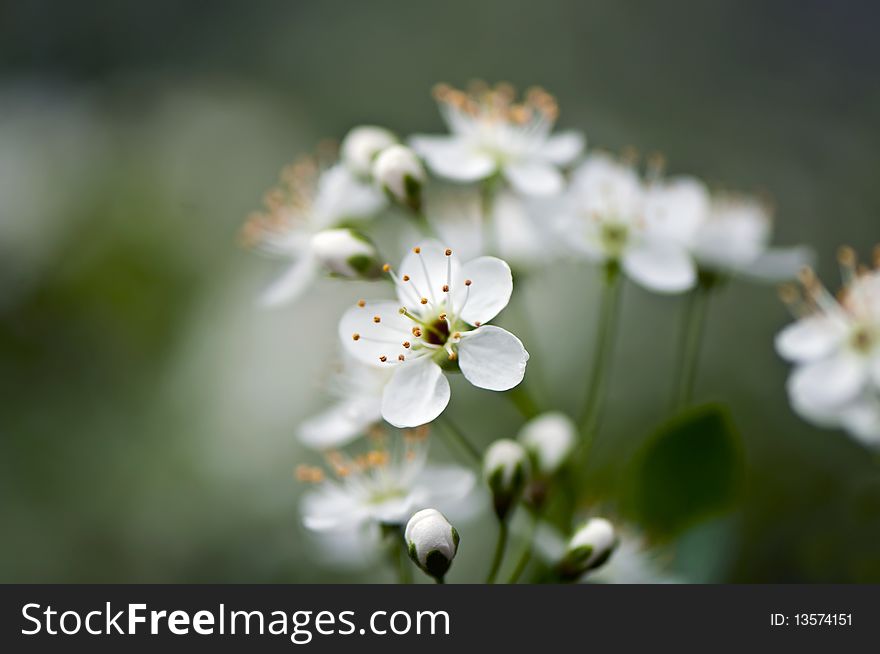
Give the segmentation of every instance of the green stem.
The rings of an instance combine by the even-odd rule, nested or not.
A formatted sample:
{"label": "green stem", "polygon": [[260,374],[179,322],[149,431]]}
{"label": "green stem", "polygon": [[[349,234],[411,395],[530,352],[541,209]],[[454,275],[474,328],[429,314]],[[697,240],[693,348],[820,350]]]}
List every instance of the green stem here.
{"label": "green stem", "polygon": [[522,383],[508,391],[504,394],[514,405],[524,418],[528,420],[538,415],[541,412],[535,400]]}
{"label": "green stem", "polygon": [[593,351],[594,358],[589,380],[587,395],[581,415],[580,425],[582,436],[585,440],[584,455],[587,454],[600,418],[602,406],[607,386],[607,371],[613,348],[619,305],[621,285],[619,264],[613,261],[606,264],[597,332]]}
{"label": "green stem", "polygon": [[539,521],[539,515],[537,511],[530,512],[531,517],[531,521],[524,548],[508,580],[508,584],[515,584],[523,573],[531,558],[533,542],[537,529]]}
{"label": "green stem", "polygon": [[486,584],[494,584],[502,562],[508,538],[508,526],[506,520],[500,520],[498,537],[494,554],[490,569],[486,579]]}
{"label": "green stem", "polygon": [[445,584],[445,577],[435,577],[435,583],[438,584]]}
{"label": "green stem", "polygon": [[678,350],[679,358],[672,402],[672,410],[681,410],[691,403],[698,369],[699,361],[712,285],[701,281],[695,290],[688,295],[684,310],[684,323]]}
{"label": "green stem", "polygon": [[442,414],[438,419],[445,429],[444,430],[449,436],[452,441],[456,443],[461,450],[465,451],[470,459],[479,467],[482,462],[482,455],[479,449],[467,438],[462,430],[458,428],[454,422],[446,416]]}

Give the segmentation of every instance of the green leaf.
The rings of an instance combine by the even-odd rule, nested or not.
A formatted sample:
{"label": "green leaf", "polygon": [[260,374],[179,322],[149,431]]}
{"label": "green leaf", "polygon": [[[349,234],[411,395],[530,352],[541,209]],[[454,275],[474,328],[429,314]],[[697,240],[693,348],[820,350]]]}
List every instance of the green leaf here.
{"label": "green leaf", "polygon": [[744,460],[741,440],[725,408],[718,405],[708,405],[690,409],[663,424],[642,446],[634,459],[628,495],[630,513],[646,529],[656,534],[671,536],[704,519],[720,514],[733,508],[740,496],[744,477]]}

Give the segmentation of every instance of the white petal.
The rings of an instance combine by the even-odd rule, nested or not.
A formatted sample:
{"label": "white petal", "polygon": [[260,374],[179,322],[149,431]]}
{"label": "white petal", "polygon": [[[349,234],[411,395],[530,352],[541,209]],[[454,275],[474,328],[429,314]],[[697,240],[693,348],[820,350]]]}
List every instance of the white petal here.
{"label": "white petal", "polygon": [[312,256],[307,254],[303,256],[285,271],[282,276],[270,285],[263,293],[260,298],[260,304],[269,307],[275,307],[294,300],[302,294],[313,280],[316,274],[316,265]]}
{"label": "white petal", "polygon": [[399,428],[415,427],[432,421],[444,410],[450,400],[450,386],[440,367],[430,357],[425,356],[399,365],[385,389],[382,401],[382,414],[385,420]]}
{"label": "white petal", "polygon": [[680,177],[664,182],[650,185],[645,192],[645,218],[648,230],[672,239],[681,244],[691,244],[699,228],[709,215],[710,199],[709,191],[701,181],[691,177]]}
{"label": "white petal", "polygon": [[364,516],[353,494],[334,484],[323,483],[304,494],[301,500],[300,511],[306,528],[319,531],[323,530],[345,528],[354,528],[363,520]]}
{"label": "white petal", "polygon": [[866,362],[863,358],[847,353],[841,353],[835,356],[817,362],[805,364],[794,371],[789,380],[788,387],[794,403],[809,407],[815,406],[817,410],[840,407],[856,398],[864,388],[868,373]]}
{"label": "white petal", "polygon": [[[483,324],[489,321],[508,305],[513,289],[513,283],[511,269],[507,263],[495,257],[486,256],[475,259],[462,266],[460,271],[453,279],[453,306],[457,316],[472,325],[479,323]],[[465,285],[466,280],[472,281],[469,287]]]}
{"label": "white petal", "polygon": [[443,512],[453,507],[451,505],[466,497],[475,486],[476,475],[470,470],[455,465],[443,466],[432,465],[423,469],[419,475],[418,482],[420,488],[424,489],[425,496],[422,500],[426,507],[434,507]]}
{"label": "white petal", "polygon": [[650,290],[663,293],[676,293],[685,291],[693,287],[696,282],[696,270],[693,262],[684,249],[670,242],[647,241],[631,248],[624,253],[622,264],[625,271],[633,280]]}
{"label": "white petal", "polygon": [[535,160],[531,161],[523,161],[509,164],[504,167],[504,174],[514,189],[526,195],[539,196],[556,195],[564,189],[564,178],[557,168],[552,164]]}
{"label": "white petal", "polygon": [[755,260],[745,267],[736,271],[744,276],[758,281],[775,283],[795,279],[799,271],[805,267],[813,265],[815,258],[815,253],[811,248],[804,246],[796,246],[787,248],[775,248],[765,251]]}
{"label": "white petal", "polygon": [[549,162],[558,166],[566,166],[572,163],[581,153],[585,146],[585,139],[582,133],[574,131],[565,131],[550,136],[538,153],[541,158]]}
{"label": "white petal", "polygon": [[429,168],[438,176],[461,182],[475,181],[486,178],[494,172],[497,167],[493,158],[472,148],[468,143],[455,137],[429,136],[413,136],[410,140],[410,145],[426,162]]}
{"label": "white petal", "polygon": [[[360,362],[376,366],[392,365],[381,361],[380,357],[384,356],[388,362],[396,362],[399,355],[408,353],[401,343],[411,338],[412,321],[399,313],[400,305],[392,301],[367,302],[363,308],[356,305],[347,310],[341,318],[338,330],[343,346],[348,353]],[[374,321],[379,316],[379,322]]]}
{"label": "white petal", "polygon": [[319,179],[317,192],[312,209],[313,217],[317,227],[328,227],[336,224],[345,219],[361,218],[378,212],[385,205],[385,198],[380,190],[359,180],[345,165],[338,164],[324,171]]}
{"label": "white petal", "polygon": [[298,428],[298,435],[301,442],[311,448],[323,450],[341,447],[364,434],[369,427],[381,420],[381,404],[379,398],[354,397],[337,404],[303,422]]}
{"label": "white petal", "polygon": [[785,328],[776,336],[775,347],[780,356],[791,361],[804,362],[826,357],[836,349],[844,336],[844,332],[837,322],[833,321],[822,315],[816,315],[798,320]]}
{"label": "white petal", "polygon": [[[397,291],[400,304],[411,309],[419,309],[420,296],[430,299],[432,306],[442,302],[445,297],[443,286],[453,282],[460,266],[457,256],[447,257],[444,252],[448,247],[432,240],[418,243],[419,254],[412,248],[402,261],[397,271],[398,277],[409,276],[410,281],[398,286]],[[451,266],[451,280],[448,276],[447,266]]]}
{"label": "white petal", "polygon": [[841,415],[841,423],[850,434],[864,444],[873,447],[880,446],[880,401],[869,397],[865,397],[846,408]]}
{"label": "white petal", "polygon": [[464,334],[458,348],[459,367],[466,379],[475,386],[489,390],[502,391],[512,388],[519,384],[523,379],[529,355],[519,338],[504,329],[489,325]]}

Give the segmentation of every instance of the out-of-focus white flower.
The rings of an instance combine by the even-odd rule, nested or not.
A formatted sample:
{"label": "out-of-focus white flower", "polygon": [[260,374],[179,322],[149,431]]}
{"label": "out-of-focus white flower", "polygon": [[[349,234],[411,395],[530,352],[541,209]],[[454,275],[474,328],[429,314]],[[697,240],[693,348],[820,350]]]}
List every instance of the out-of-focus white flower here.
{"label": "out-of-focus white flower", "polygon": [[507,84],[499,84],[492,88],[481,84],[468,93],[439,84],[434,91],[441,113],[451,133],[447,136],[414,136],[410,143],[437,176],[461,182],[471,182],[484,179],[499,173],[518,191],[530,195],[551,195],[563,190],[564,180],[559,168],[571,164],[580,154],[584,146],[584,137],[578,133],[570,132],[550,135],[558,115],[558,106],[554,98],[540,88],[530,89],[521,102],[516,102],[515,90]]}
{"label": "out-of-focus white flower", "polygon": [[424,169],[418,158],[410,148],[402,145],[393,145],[379,152],[373,164],[373,177],[378,185],[393,196],[397,201],[417,211],[421,210],[421,189],[426,177]]}
{"label": "out-of-focus white flower", "polygon": [[330,390],[339,399],[336,403],[324,411],[304,421],[298,428],[298,437],[303,444],[314,449],[325,450],[341,447],[366,434],[372,427],[381,421],[381,399],[383,390],[390,376],[391,370],[366,365],[348,357],[343,370],[336,376]]}
{"label": "out-of-focus white flower", "polygon": [[[322,171],[314,159],[306,158],[283,170],[280,184],[266,194],[264,211],[253,213],[244,227],[242,235],[244,243],[268,254],[293,261],[286,272],[266,290],[261,299],[263,305],[274,306],[293,300],[303,292],[315,277],[323,262],[334,264],[328,271],[340,274],[340,270],[357,271],[357,266],[364,262],[360,257],[364,250],[353,252],[351,238],[341,237],[339,233],[315,237],[321,232],[332,228],[343,221],[370,216],[380,210],[386,201],[380,191],[356,178],[345,166],[338,164]],[[353,261],[344,261],[350,268],[345,268],[343,262],[345,253],[354,254]],[[335,253],[330,250],[331,245],[341,246],[341,250]]]}
{"label": "out-of-focus white flower", "polygon": [[503,520],[515,502],[519,497],[529,477],[530,468],[528,455],[524,447],[515,441],[508,439],[502,439],[494,441],[484,454],[483,465],[483,477],[492,492],[495,511],[499,519]]}
{"label": "out-of-focus white flower", "polygon": [[600,566],[609,558],[617,543],[617,538],[613,525],[607,520],[603,518],[592,518],[575,531],[569,542],[559,566],[560,574],[567,579],[576,579],[586,572]]}
{"label": "out-of-focus white flower", "polygon": [[546,412],[528,421],[521,429],[518,435],[519,442],[526,448],[535,464],[536,472],[543,476],[550,476],[554,474],[569,456],[574,446],[577,434],[577,428],[571,419],[566,415],[560,412]]}
{"label": "out-of-focus white flower", "polygon": [[351,129],[344,138],[340,147],[341,160],[352,172],[363,178],[370,178],[374,159],[381,151],[397,143],[397,137],[390,131],[381,127],[369,125],[363,125]]}
{"label": "out-of-focus white flower", "polygon": [[372,242],[368,238],[357,232],[348,228],[337,228],[320,231],[311,238],[311,250],[319,264],[332,274],[348,278],[365,278],[374,277],[381,270],[376,249]]}
{"label": "out-of-focus white flower", "polygon": [[395,369],[383,392],[382,417],[396,427],[414,427],[431,421],[445,409],[450,397],[450,387],[443,370],[457,366],[467,380],[477,387],[497,391],[507,390],[522,382],[529,355],[517,337],[501,328],[486,324],[506,306],[511,296],[513,283],[510,268],[504,261],[493,257],[481,257],[461,265],[450,250],[431,240],[415,247],[404,259],[398,273],[385,265],[396,285],[397,301],[360,302],[343,315],[339,325],[339,334],[348,352],[363,363]]}
{"label": "out-of-focus white flower", "polygon": [[448,514],[466,502],[475,482],[475,476],[471,471],[454,465],[440,466],[426,464],[427,444],[424,435],[417,434],[403,440],[405,444],[390,448],[381,447],[354,458],[335,452],[327,455],[333,476],[326,475],[320,467],[300,466],[297,470],[299,479],[315,484],[301,498],[301,514],[305,528],[319,533],[322,541],[337,541],[333,548],[340,552],[350,552],[354,548],[362,549],[362,559],[369,560],[369,554],[380,547],[381,533],[377,526],[402,526],[415,511],[434,506]]}
{"label": "out-of-focus white flower", "polygon": [[404,537],[410,557],[424,572],[441,581],[449,569],[457,551],[460,539],[457,531],[449,522],[442,513],[431,507],[417,512],[411,517],[406,526]]}
{"label": "out-of-focus white flower", "polygon": [[703,271],[728,275],[733,274],[757,280],[774,282],[793,279],[801,268],[812,261],[812,251],[807,247],[770,248],[772,221],[770,207],[756,198],[739,194],[721,193],[711,194],[704,183],[693,177],[685,176],[663,179],[656,175],[645,189],[645,218],[651,229],[683,245]]}
{"label": "out-of-focus white flower", "polygon": [[761,281],[777,282],[793,279],[801,268],[811,263],[814,254],[809,248],[802,246],[779,248],[770,247],[772,228],[771,209],[756,198],[739,195],[720,194],[713,197],[706,218],[699,226],[694,235],[691,250],[699,265],[703,269],[726,274],[733,274]]}
{"label": "out-of-focus white flower", "polygon": [[849,248],[842,248],[839,256],[844,279],[844,287],[837,297],[828,292],[809,269],[802,271],[803,294],[793,285],[783,288],[783,297],[800,318],[780,332],[776,339],[776,348],[780,356],[796,364],[786,386],[793,408],[806,419],[822,426],[840,426],[865,444],[880,447],[880,270],[858,271],[855,253]]}
{"label": "out-of-focus white flower", "polygon": [[696,282],[696,267],[684,244],[671,233],[671,228],[656,220],[649,220],[646,193],[641,180],[633,168],[604,154],[593,154],[573,174],[572,182],[557,215],[556,223],[561,236],[569,245],[588,259],[599,262],[618,262],[629,277],[649,290],[668,293],[682,292],[691,288]]}

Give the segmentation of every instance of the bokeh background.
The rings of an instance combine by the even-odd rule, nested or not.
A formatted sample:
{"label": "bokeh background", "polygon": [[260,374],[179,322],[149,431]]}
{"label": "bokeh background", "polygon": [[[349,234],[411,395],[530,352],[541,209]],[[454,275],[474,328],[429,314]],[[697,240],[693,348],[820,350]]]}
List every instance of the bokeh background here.
{"label": "bokeh background", "polygon": [[[335,352],[335,320],[362,288],[326,281],[295,306],[268,313],[255,307],[255,296],[278,268],[237,248],[236,231],[283,164],[359,123],[385,124],[402,134],[442,129],[429,89],[438,80],[462,85],[472,78],[542,85],[558,96],[562,126],[584,128],[592,145],[665,152],[671,172],[691,172],[733,188],[767,193],[775,201],[777,243],[810,243],[819,254],[821,274],[836,286],[835,249],[846,242],[865,255],[880,237],[880,54],[870,2],[531,2],[524,0],[225,2],[29,2],[0,2],[0,408],[0,582],[282,582],[392,578],[381,569],[361,576],[315,567],[297,516],[294,465],[308,459],[293,437],[293,425],[326,402],[321,386]],[[747,470],[746,496],[736,510],[690,528],[670,545],[670,566],[684,579],[715,582],[880,582],[880,460],[840,433],[811,428],[792,414],[783,391],[787,369],[772,350],[772,336],[789,319],[773,288],[734,281],[713,301],[697,395],[702,400],[723,399],[743,439]],[[628,461],[665,412],[682,300],[653,296],[627,285],[606,424],[595,445],[591,473],[596,493],[613,495]],[[587,269],[566,264],[530,279],[521,290],[542,328],[528,345],[538,366],[530,385],[553,407],[575,410],[583,390],[598,279]],[[515,432],[518,417],[502,398],[456,392],[449,411],[483,443]],[[487,564],[493,530],[478,523],[462,530],[463,550],[450,579],[459,581]]]}

